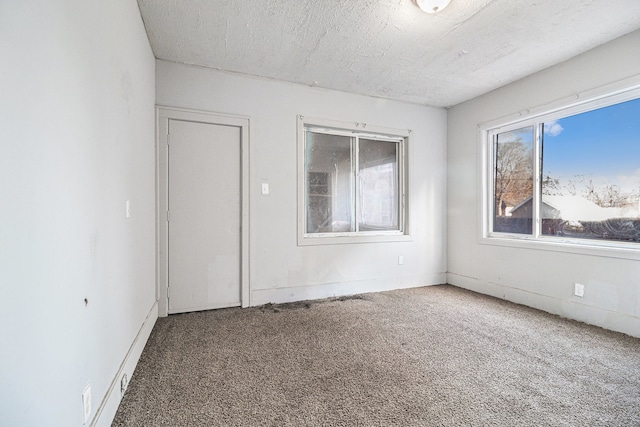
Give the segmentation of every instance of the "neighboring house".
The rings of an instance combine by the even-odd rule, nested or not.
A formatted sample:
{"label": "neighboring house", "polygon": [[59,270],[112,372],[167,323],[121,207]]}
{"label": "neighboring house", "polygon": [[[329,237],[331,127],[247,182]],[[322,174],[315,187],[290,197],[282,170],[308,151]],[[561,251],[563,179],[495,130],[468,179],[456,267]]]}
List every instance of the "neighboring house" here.
{"label": "neighboring house", "polygon": [[[622,208],[604,208],[580,196],[559,196],[542,195],[542,218],[547,219],[560,219],[572,221],[602,221],[607,219],[620,217],[629,215],[623,215]],[[532,198],[529,197],[511,210],[511,217],[518,218],[531,218],[532,214]]]}

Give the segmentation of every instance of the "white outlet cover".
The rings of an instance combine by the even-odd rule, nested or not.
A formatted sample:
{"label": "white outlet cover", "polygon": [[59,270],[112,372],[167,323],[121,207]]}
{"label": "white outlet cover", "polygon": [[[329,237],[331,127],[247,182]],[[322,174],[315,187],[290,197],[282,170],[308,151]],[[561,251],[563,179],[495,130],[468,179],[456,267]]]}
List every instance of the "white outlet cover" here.
{"label": "white outlet cover", "polygon": [[87,423],[90,417],[91,411],[91,386],[87,385],[84,390],[82,394],[83,414],[83,425]]}
{"label": "white outlet cover", "polygon": [[123,376],[122,375],[120,386],[121,384],[121,396],[123,396],[125,392],[128,385],[128,380],[126,372]]}
{"label": "white outlet cover", "polygon": [[574,295],[580,297],[584,297],[584,285],[577,283],[575,283],[574,286]]}

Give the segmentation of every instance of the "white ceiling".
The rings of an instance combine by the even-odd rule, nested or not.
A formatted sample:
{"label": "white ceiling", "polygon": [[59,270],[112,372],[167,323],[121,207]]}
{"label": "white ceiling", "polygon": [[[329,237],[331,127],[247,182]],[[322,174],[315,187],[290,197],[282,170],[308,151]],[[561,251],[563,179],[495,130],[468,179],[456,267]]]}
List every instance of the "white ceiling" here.
{"label": "white ceiling", "polygon": [[423,13],[411,0],[138,0],[141,12],[155,57],[161,59],[355,93],[444,107],[451,106],[485,93],[640,28],[640,0],[452,0],[449,7],[435,15]]}

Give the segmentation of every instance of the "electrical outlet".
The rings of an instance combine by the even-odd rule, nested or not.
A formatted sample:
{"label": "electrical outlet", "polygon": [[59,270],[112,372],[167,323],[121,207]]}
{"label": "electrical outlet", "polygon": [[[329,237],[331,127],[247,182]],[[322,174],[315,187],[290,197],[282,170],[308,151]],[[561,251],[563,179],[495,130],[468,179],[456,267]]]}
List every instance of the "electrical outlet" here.
{"label": "electrical outlet", "polygon": [[83,425],[87,424],[90,418],[91,412],[91,387],[89,383],[85,388],[82,394],[83,416]]}
{"label": "electrical outlet", "polygon": [[126,373],[122,375],[120,387],[121,385],[121,397],[124,396],[126,389],[128,385],[128,380],[127,375]]}
{"label": "electrical outlet", "polygon": [[398,263],[399,265],[403,265],[404,263],[404,257],[400,255],[399,257],[398,255]]}
{"label": "electrical outlet", "polygon": [[584,285],[577,283],[575,283],[574,286],[574,295],[580,297],[584,297],[584,292],[585,288]]}

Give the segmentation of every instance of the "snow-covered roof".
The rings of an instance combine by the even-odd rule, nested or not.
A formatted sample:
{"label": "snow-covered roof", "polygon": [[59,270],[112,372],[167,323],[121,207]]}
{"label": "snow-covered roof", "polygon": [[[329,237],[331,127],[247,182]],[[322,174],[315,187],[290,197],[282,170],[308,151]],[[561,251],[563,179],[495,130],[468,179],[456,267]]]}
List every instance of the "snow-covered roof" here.
{"label": "snow-covered roof", "polygon": [[[558,211],[561,218],[565,220],[574,221],[600,221],[624,216],[621,208],[604,208],[580,196],[558,195],[543,195],[542,200],[543,204]],[[512,213],[523,206],[531,202],[531,196],[512,209]]]}
{"label": "snow-covered roof", "polygon": [[567,196],[559,195],[555,196],[547,195],[542,195],[542,202],[552,207],[560,212],[562,219],[577,221],[581,220],[592,221],[600,221],[621,216],[621,212],[620,208],[604,208],[580,196]]}

